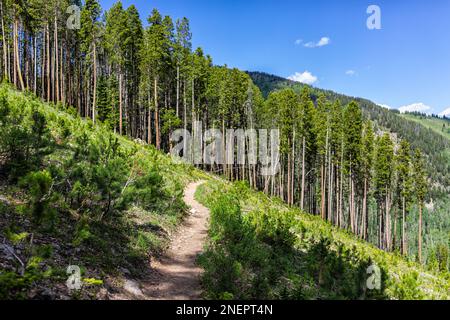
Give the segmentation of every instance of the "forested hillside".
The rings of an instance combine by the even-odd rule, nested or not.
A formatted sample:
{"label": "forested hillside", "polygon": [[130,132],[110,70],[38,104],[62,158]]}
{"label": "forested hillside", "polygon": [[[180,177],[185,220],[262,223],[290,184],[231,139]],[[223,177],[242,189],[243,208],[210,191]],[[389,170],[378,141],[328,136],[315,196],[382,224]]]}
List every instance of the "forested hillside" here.
{"label": "forested hillside", "polygon": [[[366,99],[348,96],[331,91],[313,87],[297,82],[292,81],[281,77],[260,72],[248,72],[254,82],[261,90],[266,98],[270,92],[286,88],[290,88],[299,94],[302,89],[306,87],[310,89],[313,101],[315,101],[319,95],[324,94],[329,100],[334,101],[339,100],[344,106],[352,101],[357,101],[363,112],[366,118],[372,120],[375,126],[387,131],[397,134],[400,138],[405,139],[415,148],[419,148],[426,154],[429,159],[427,162],[428,169],[428,173],[434,181],[441,184],[432,191],[445,193],[443,195],[448,196],[450,183],[450,163],[447,157],[450,147],[450,142],[442,137],[442,121],[437,128],[433,128],[424,122],[412,121],[418,119],[410,114],[402,115],[396,110],[388,110]],[[439,196],[432,193],[434,197]],[[446,186],[447,190],[442,189]]]}
{"label": "forested hillside", "polygon": [[429,115],[421,113],[415,112],[410,113],[406,113],[401,115],[403,118],[417,122],[439,134],[450,140],[450,118],[446,117],[441,117],[434,115]]}
{"label": "forested hillside", "polygon": [[[112,294],[122,286],[123,276],[146,277],[149,259],[161,253],[167,245],[170,234],[186,213],[186,207],[182,200],[184,184],[200,175],[193,168],[181,163],[176,164],[150,146],[140,145],[113,133],[103,125],[94,126],[76,115],[76,110],[69,107],[46,105],[30,95],[26,96],[14,91],[9,86],[1,85],[0,93],[0,298],[62,299],[73,298],[105,298],[106,287]],[[82,265],[81,276],[85,289],[80,297],[69,292],[65,284],[68,276],[66,270],[69,265]]]}
{"label": "forested hillside", "polygon": [[[170,235],[187,212],[182,199],[182,188],[189,181],[201,178],[208,182],[197,191],[197,197],[211,209],[210,240],[198,262],[205,270],[202,280],[205,298],[236,299],[262,298],[287,299],[447,299],[450,282],[447,274],[437,265],[429,270],[396,254],[384,252],[351,234],[332,226],[317,216],[309,215],[287,205],[279,199],[270,198],[249,188],[248,183],[238,182],[233,184],[205,174],[191,166],[165,156],[152,147],[113,134],[103,125],[81,119],[73,108],[44,104],[31,95],[25,96],[2,84],[0,88],[0,119],[2,139],[0,144],[2,182],[0,186],[0,234],[2,241],[0,255],[0,299],[109,299],[122,289],[127,278],[145,281],[152,273],[148,263],[165,250]],[[66,286],[68,265],[81,265],[83,291],[69,291]],[[375,263],[380,268],[381,288],[374,290],[366,290],[366,268]]]}
{"label": "forested hillside", "polygon": [[[362,99],[349,97],[269,77],[214,65],[213,59],[200,48],[192,49],[192,36],[188,18],[164,16],[156,9],[151,10],[144,25],[135,6],[124,8],[120,1],[103,13],[97,0],[86,0],[82,7],[78,1],[19,1],[1,0],[2,40],[1,78],[34,98],[27,100],[4,85],[1,116],[0,168],[7,196],[3,202],[5,217],[4,238],[27,247],[35,241],[34,229],[26,217],[32,217],[33,225],[63,232],[75,246],[97,238],[97,244],[114,251],[112,256],[128,257],[127,246],[110,247],[108,238],[123,234],[132,237],[123,243],[135,243],[138,258],[160,248],[165,228],[130,226],[129,213],[124,223],[130,230],[108,231],[99,236],[94,228],[106,228],[109,220],[119,221],[125,212],[136,210],[135,215],[149,223],[174,225],[183,212],[180,196],[183,183],[194,175],[188,165],[175,165],[160,154],[172,151],[176,142],[169,138],[176,129],[184,128],[196,138],[210,128],[236,133],[228,129],[278,129],[280,136],[280,162],[274,175],[263,175],[263,165],[245,159],[244,163],[225,163],[218,160],[208,165],[184,149],[182,156],[195,162],[195,167],[233,181],[244,180],[251,187],[283,202],[288,206],[316,216],[388,252],[396,252],[444,274],[448,271],[450,217],[448,213],[449,164],[446,152],[450,143],[444,136]],[[250,136],[245,137],[243,146],[237,146],[232,142],[216,141],[216,147],[233,156],[242,151],[248,155],[255,147],[255,140]],[[81,6],[81,28],[67,28],[67,7],[74,3]],[[58,211],[74,221],[61,224],[71,229],[57,228]],[[70,118],[41,103],[39,99],[73,114]],[[16,210],[24,213],[24,221],[15,229]],[[14,273],[4,273],[5,277],[16,277]],[[205,136],[204,141],[215,140]]]}
{"label": "forested hillside", "polygon": [[[425,216],[426,240],[430,253],[434,255],[441,247],[449,245],[450,211],[449,203],[450,195],[450,141],[447,137],[446,132],[448,120],[411,114],[402,115],[398,111],[385,109],[366,99],[351,97],[328,90],[316,88],[280,77],[259,72],[248,72],[255,84],[261,89],[262,93],[266,96],[271,92],[288,88],[300,94],[307,87],[311,93],[311,98],[317,106],[318,97],[323,95],[330,101],[338,101],[343,104],[347,104],[353,101],[357,101],[362,110],[364,118],[372,121],[373,127],[376,134],[390,133],[396,149],[400,148],[402,139],[408,142],[412,148],[422,150],[426,157],[427,174],[429,182],[426,198],[429,203],[427,207]],[[410,217],[411,230],[420,228],[414,218]],[[414,250],[418,250],[415,240],[408,245]],[[412,208],[413,212],[410,216],[417,216],[416,208]]]}

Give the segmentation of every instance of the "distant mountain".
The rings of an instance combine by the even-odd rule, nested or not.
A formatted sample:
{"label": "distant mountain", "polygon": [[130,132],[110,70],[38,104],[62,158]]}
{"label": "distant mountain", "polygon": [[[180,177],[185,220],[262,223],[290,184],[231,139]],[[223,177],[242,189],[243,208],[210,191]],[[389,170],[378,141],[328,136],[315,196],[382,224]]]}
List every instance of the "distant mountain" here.
{"label": "distant mountain", "polygon": [[413,147],[421,149],[428,157],[428,171],[430,176],[438,185],[431,194],[431,197],[447,195],[448,197],[450,182],[450,141],[446,137],[420,122],[406,117],[402,116],[398,110],[390,110],[367,99],[340,94],[330,90],[326,90],[290,80],[274,75],[261,72],[247,72],[250,76],[255,84],[259,87],[266,98],[270,92],[286,88],[291,88],[298,93],[306,86],[311,89],[313,100],[316,100],[319,95],[323,94],[331,101],[339,100],[344,106],[354,100],[358,102],[361,107],[366,118],[370,119],[377,126],[381,129],[396,133],[400,138],[408,140]]}
{"label": "distant mountain", "polygon": [[[405,113],[401,115],[404,118],[419,123],[425,127],[431,129],[436,133],[443,136],[450,142],[450,119],[441,117],[436,115],[429,115],[421,113],[415,112],[411,113]],[[447,151],[450,152],[450,150]]]}

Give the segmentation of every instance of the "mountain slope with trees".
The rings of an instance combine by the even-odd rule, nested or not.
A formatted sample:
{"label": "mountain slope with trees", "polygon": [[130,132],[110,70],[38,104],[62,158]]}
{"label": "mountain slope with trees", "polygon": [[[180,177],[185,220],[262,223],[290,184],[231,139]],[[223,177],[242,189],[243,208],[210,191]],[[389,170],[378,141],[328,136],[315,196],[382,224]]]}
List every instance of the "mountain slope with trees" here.
{"label": "mountain slope with trees", "polygon": [[[197,197],[211,209],[211,223],[207,248],[198,261],[205,270],[202,283],[205,298],[342,299],[447,299],[450,282],[449,275],[438,268],[427,270],[397,254],[385,252],[313,215],[307,214],[261,192],[256,192],[244,182],[231,183],[200,171],[176,158],[171,159],[154,148],[113,133],[102,124],[93,125],[91,121],[81,119],[73,108],[43,103],[31,94],[24,95],[3,84],[0,88],[0,120],[2,130],[1,151],[0,221],[2,242],[0,254],[0,297],[4,299],[105,299],[123,290],[124,280],[130,278],[145,282],[152,276],[148,261],[165,250],[172,232],[185,215],[186,207],[182,200],[182,188],[189,181],[200,179],[208,181],[197,190]],[[82,291],[69,291],[66,285],[68,264],[81,266]],[[381,288],[373,290],[366,290],[367,268],[374,263],[380,268]]]}
{"label": "mountain slope with trees", "polygon": [[[413,114],[401,115],[398,110],[389,110],[378,105],[366,99],[344,95],[330,90],[326,90],[314,87],[277,76],[261,72],[247,72],[250,76],[255,84],[259,87],[264,97],[266,97],[273,91],[290,88],[299,94],[305,86],[310,89],[312,99],[316,100],[319,95],[323,94],[328,99],[332,101],[338,100],[344,105],[348,104],[352,101],[357,101],[366,118],[372,121],[374,125],[382,130],[397,134],[400,138],[408,140],[412,147],[421,149],[430,158],[427,163],[429,171],[434,181],[438,182],[445,186],[450,186],[450,166],[444,154],[450,150],[450,142],[442,137],[442,132],[437,132],[423,122],[411,121],[416,119]],[[439,127],[434,129],[442,130],[442,122]]]}
{"label": "mountain slope with trees", "polygon": [[200,259],[200,263],[205,269],[203,280],[206,297],[214,299],[390,299],[400,300],[431,299],[448,299],[450,281],[447,274],[424,271],[419,264],[404,259],[401,255],[385,252],[313,215],[303,213],[299,209],[290,207],[278,199],[270,198],[260,192],[255,192],[244,182],[226,183],[218,181],[210,181],[198,189],[197,198],[211,209],[210,241]]}
{"label": "mountain slope with trees", "polygon": [[[421,125],[404,119],[394,112],[383,109],[364,99],[352,98],[286,81],[260,74],[259,78],[239,70],[213,64],[213,59],[200,48],[192,48],[192,36],[188,18],[164,16],[156,9],[148,11],[147,24],[143,23],[135,6],[124,8],[120,1],[103,13],[98,0],[86,0],[83,5],[77,1],[60,0],[50,1],[34,0],[25,2],[1,0],[2,42],[1,77],[19,89],[85,118],[88,126],[105,130],[154,147],[160,152],[170,152],[176,142],[169,140],[175,129],[185,128],[196,139],[209,128],[220,129],[224,134],[227,129],[280,129],[280,170],[273,176],[263,175],[263,165],[248,160],[243,163],[203,163],[193,150],[182,153],[200,169],[215,173],[231,181],[246,180],[251,187],[325,220],[389,252],[399,251],[404,255],[445,273],[448,269],[448,256],[450,221],[448,210],[449,165],[444,150],[448,150],[449,142],[444,137]],[[71,173],[72,165],[77,171],[72,175],[81,182],[65,185],[64,201],[72,209],[87,210],[102,218],[127,200],[119,190],[130,174],[128,156],[119,155],[114,136],[106,132],[99,137],[102,147],[85,148],[88,139],[82,136],[74,143],[80,148],[56,176]],[[13,151],[17,141],[5,139],[2,157],[13,158],[3,166],[7,176],[21,174],[28,161],[42,152],[36,149],[49,136],[42,128],[42,116],[30,114],[25,125],[18,116],[5,115],[5,123],[19,123],[5,128],[36,127],[35,143],[24,151]],[[52,186],[53,172],[29,176],[25,186],[40,185],[44,191],[34,188],[36,198],[48,200],[45,191]],[[81,29],[66,28],[66,8],[73,3],[81,7]],[[237,145],[218,144],[218,148],[233,155],[239,152]],[[242,151],[247,154],[256,144],[252,137],[246,137]],[[48,205],[37,201],[35,210],[42,211]],[[29,168],[32,173],[43,166],[39,163]],[[108,166],[119,166],[119,170],[109,173]],[[69,137],[76,128],[71,127],[64,131]],[[92,186],[89,180],[97,177],[101,180]],[[143,196],[139,190],[135,190],[137,197]],[[79,169],[74,163],[88,167]],[[106,212],[101,209],[106,204]]]}
{"label": "mountain slope with trees", "polygon": [[439,134],[444,136],[448,140],[450,140],[450,118],[446,117],[440,117],[436,115],[429,115],[421,113],[415,112],[409,112],[401,115],[403,118],[417,122]]}
{"label": "mountain slope with trees", "polygon": [[[74,108],[43,104],[40,100],[14,91],[9,86],[1,85],[0,90],[0,188],[0,298],[56,299],[79,298],[105,298],[105,287],[111,292],[121,289],[123,277],[144,278],[151,271],[148,267],[148,260],[162,253],[168,244],[170,235],[188,210],[182,200],[184,184],[203,175],[183,163],[175,163],[152,147],[136,143],[113,133],[103,125],[96,125],[81,119]],[[80,265],[84,289],[79,297],[76,291],[69,292],[65,284],[68,277],[66,270],[69,265]]]}
{"label": "mountain slope with trees", "polygon": [[[408,147],[421,150],[426,159],[425,163],[428,180],[428,188],[425,199],[428,203],[424,217],[425,221],[425,236],[429,253],[433,255],[443,247],[448,246],[449,240],[450,217],[449,213],[450,177],[450,163],[449,159],[450,149],[450,142],[442,131],[445,125],[446,119],[426,119],[425,115],[401,114],[397,111],[385,109],[366,99],[351,97],[328,90],[324,90],[269,74],[258,72],[248,72],[254,82],[261,90],[264,95],[270,95],[270,92],[279,91],[288,88],[299,94],[306,88],[311,92],[311,99],[318,105],[318,97],[323,96],[330,101],[338,101],[344,105],[356,101],[362,110],[364,118],[372,122],[374,133],[379,136],[385,133],[389,133],[394,143],[394,148],[397,149],[402,145],[401,140],[408,141]],[[419,228],[419,208],[412,206],[410,210],[411,214],[401,218],[401,223],[405,217],[406,224],[411,224],[410,229],[415,231],[412,236],[416,240],[405,240],[413,251],[418,252],[418,239],[414,235]],[[409,207],[408,201],[403,205],[400,195],[399,199],[398,210],[403,211],[402,207]],[[410,189],[409,196],[415,195],[415,190]],[[394,213],[395,220],[400,218],[399,214]],[[434,264],[434,258],[430,259]]]}

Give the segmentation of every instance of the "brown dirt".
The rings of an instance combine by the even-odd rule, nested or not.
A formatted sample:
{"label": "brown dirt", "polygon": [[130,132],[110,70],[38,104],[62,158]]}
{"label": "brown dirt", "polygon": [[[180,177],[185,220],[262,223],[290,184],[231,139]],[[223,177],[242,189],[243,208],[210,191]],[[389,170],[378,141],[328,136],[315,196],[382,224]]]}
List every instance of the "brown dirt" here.
{"label": "brown dirt", "polygon": [[170,246],[165,255],[151,263],[152,273],[151,279],[138,283],[134,281],[127,281],[125,287],[128,294],[114,297],[119,299],[128,298],[151,300],[200,300],[202,292],[200,282],[200,277],[203,270],[195,263],[198,256],[202,251],[207,235],[209,210],[194,199],[194,195],[197,187],[204,182],[196,182],[188,185],[185,190],[184,200],[187,205],[191,207],[190,213],[182,225],[174,236]]}

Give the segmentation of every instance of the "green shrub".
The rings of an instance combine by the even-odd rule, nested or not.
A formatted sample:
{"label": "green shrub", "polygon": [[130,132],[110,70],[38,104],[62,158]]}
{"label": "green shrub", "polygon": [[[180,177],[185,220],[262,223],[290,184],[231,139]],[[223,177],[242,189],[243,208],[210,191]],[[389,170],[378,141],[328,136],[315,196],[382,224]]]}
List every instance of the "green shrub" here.
{"label": "green shrub", "polygon": [[56,210],[49,205],[55,201],[55,197],[52,193],[53,180],[49,172],[45,170],[44,171],[32,172],[20,180],[19,185],[29,190],[30,199],[28,205],[32,217],[35,223],[39,224],[46,223],[51,227],[53,227],[56,220]]}
{"label": "green shrub", "polygon": [[294,216],[292,211],[280,212],[274,209],[271,209],[263,211],[253,211],[248,216],[249,221],[256,228],[256,233],[261,240],[270,244],[275,244],[285,246],[289,248],[293,245],[296,239],[295,234],[291,230],[294,220]]}
{"label": "green shrub", "polygon": [[393,289],[395,296],[402,300],[420,300],[425,298],[425,296],[419,288],[419,278],[418,280],[419,274],[415,271],[402,275],[400,281],[393,283]]}
{"label": "green shrub", "polygon": [[78,246],[82,244],[85,241],[91,238],[91,234],[89,226],[89,221],[87,217],[82,217],[78,222],[75,229],[75,233],[73,241],[73,245]]}
{"label": "green shrub", "polygon": [[[77,111],[60,104],[55,106],[42,103],[34,97],[13,91],[10,87],[0,85],[0,177],[8,177],[7,198],[13,203],[20,201],[19,205],[0,203],[0,216],[10,219],[17,215],[17,219],[10,221],[4,233],[12,242],[25,247],[24,257],[37,257],[28,260],[28,267],[23,276],[0,270],[0,298],[22,297],[35,281],[39,281],[43,275],[33,274],[32,269],[40,270],[46,264],[47,271],[51,269],[44,260],[52,255],[52,246],[28,246],[29,235],[22,229],[34,234],[34,239],[40,239],[43,233],[52,232],[52,238],[65,243],[71,239],[72,245],[80,247],[79,253],[87,268],[93,268],[108,272],[117,270],[118,266],[125,266],[137,274],[145,268],[150,254],[162,251],[168,241],[168,233],[186,212],[186,206],[183,201],[184,184],[199,172],[185,164],[175,164],[151,146],[139,146],[126,138],[110,132],[108,125],[82,120]],[[32,219],[33,225],[28,224],[28,214]],[[133,209],[139,212],[139,216],[134,216]]]}
{"label": "green shrub", "polygon": [[32,286],[36,282],[46,278],[50,277],[52,273],[52,269],[50,268],[45,271],[42,271],[41,264],[43,262],[43,258],[39,256],[31,256],[27,262],[22,274],[10,271],[4,271],[0,269],[0,300],[7,299],[26,299],[26,290]]}
{"label": "green shrub", "polygon": [[38,169],[42,162],[43,157],[50,152],[52,145],[52,138],[48,129],[46,118],[42,113],[35,109],[34,105],[28,108],[24,106],[20,109],[12,108],[2,92],[0,96],[0,135],[2,138],[0,141],[0,158],[2,158],[0,165],[0,169],[6,172],[11,180],[15,181],[29,172],[29,171]]}
{"label": "green shrub", "polygon": [[[200,262],[205,269],[203,281],[208,297],[218,299],[228,295],[236,299],[383,299],[391,298],[399,299],[420,299],[424,297],[442,297],[448,285],[443,277],[418,274],[416,278],[411,273],[415,265],[411,262],[406,262],[399,256],[381,251],[357,239],[347,232],[333,227],[316,216],[301,213],[259,193],[249,191],[243,183],[230,187],[224,184],[210,183],[199,188],[196,197],[211,209],[210,243]],[[375,264],[380,270],[381,284],[380,289],[368,289],[367,282],[369,278],[368,267]],[[241,205],[246,208],[250,206],[254,209],[243,215],[239,209]],[[445,261],[445,252],[440,252],[440,260]],[[424,288],[425,284],[436,293],[430,293]],[[437,286],[434,281],[442,284]]]}

